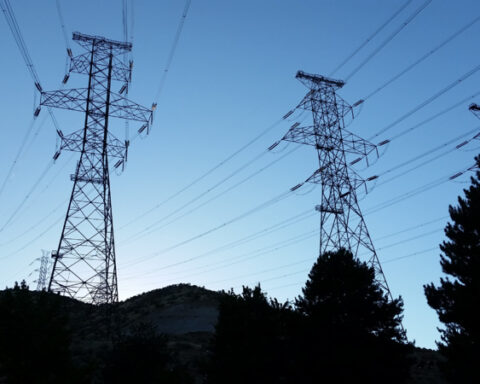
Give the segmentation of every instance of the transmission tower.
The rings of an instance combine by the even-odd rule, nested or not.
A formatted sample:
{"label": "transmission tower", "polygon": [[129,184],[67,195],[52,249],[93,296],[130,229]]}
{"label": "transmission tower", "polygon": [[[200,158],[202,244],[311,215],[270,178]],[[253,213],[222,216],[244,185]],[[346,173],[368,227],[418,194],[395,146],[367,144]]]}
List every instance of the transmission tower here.
{"label": "transmission tower", "polygon": [[[298,123],[293,124],[282,140],[312,146],[316,149],[319,163],[319,167],[305,182],[321,184],[321,203],[314,208],[320,213],[320,254],[342,248],[350,250],[355,257],[366,256],[369,263],[374,269],[377,282],[391,299],[391,294],[359,205],[357,194],[358,188],[366,188],[366,182],[378,178],[374,176],[364,180],[353,170],[352,165],[364,159],[368,162],[369,155],[378,157],[377,146],[346,130],[344,119],[349,114],[353,115],[353,108],[335,93],[345,82],[317,75],[312,75],[299,71],[295,77],[310,89],[298,107],[311,112],[313,116],[313,126],[302,126]],[[303,183],[291,188],[294,190],[300,187]],[[384,145],[386,141],[379,144]]]}
{"label": "transmission tower", "polygon": [[[111,118],[118,118],[140,122],[141,126],[138,132],[148,131],[152,121],[152,109],[146,108],[130,101],[122,96],[131,80],[132,63],[125,63],[118,57],[132,50],[131,43],[115,41],[98,36],[91,36],[75,32],[73,38],[86,52],[74,57],[69,51],[70,67],[63,83],[68,81],[71,72],[88,75],[88,87],[82,88],[42,92],[40,105],[85,112],[84,128],[69,134],[58,131],[61,141],[60,148],[54,155],[55,161],[63,150],[79,152],[80,156],[74,173],[71,177],[73,187],[58,247],[52,254],[54,262],[48,287],[50,291],[94,304],[110,303],[118,301],[118,293],[111,195],[109,172],[109,158],[115,158],[114,168],[122,167],[127,159],[129,141],[120,141],[109,130],[109,122]],[[112,88],[112,81],[118,81],[122,83],[119,93],[113,93]]]}
{"label": "transmission tower", "polygon": [[40,262],[40,267],[34,270],[29,276],[33,273],[38,271],[38,278],[32,282],[37,283],[36,290],[39,291],[43,290],[47,288],[47,277],[51,264],[50,252],[46,251],[47,250],[42,250],[42,256],[34,260],[30,265],[38,261]]}

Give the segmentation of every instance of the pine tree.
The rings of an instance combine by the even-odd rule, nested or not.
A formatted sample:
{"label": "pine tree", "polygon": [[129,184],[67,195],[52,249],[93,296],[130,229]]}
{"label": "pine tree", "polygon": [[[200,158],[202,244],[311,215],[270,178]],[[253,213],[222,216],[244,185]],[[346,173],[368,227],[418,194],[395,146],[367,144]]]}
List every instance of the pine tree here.
{"label": "pine tree", "polygon": [[[472,177],[470,187],[464,191],[465,197],[458,197],[458,206],[449,206],[449,212],[452,222],[445,227],[445,234],[449,240],[443,242],[440,246],[441,251],[440,262],[443,272],[449,276],[440,279],[440,284],[437,288],[432,284],[424,286],[425,293],[428,303],[437,313],[445,328],[440,330],[442,342],[437,343],[440,351],[447,357],[447,363],[445,367],[447,376],[452,382],[461,383],[480,383],[480,372],[477,365],[480,360],[480,319],[477,313],[480,307],[480,172],[476,172],[476,177]],[[480,167],[480,155],[475,159]]]}
{"label": "pine tree", "polygon": [[313,383],[318,381],[319,373],[328,382],[351,382],[388,383],[403,382],[408,375],[410,361],[407,356],[411,348],[406,342],[401,326],[403,303],[401,298],[390,301],[376,281],[373,268],[353,257],[352,252],[343,249],[333,252],[321,254],[312,268],[303,291],[303,295],[296,299],[296,306],[306,319],[303,329],[303,351],[305,364],[304,371],[310,373],[303,382]]}

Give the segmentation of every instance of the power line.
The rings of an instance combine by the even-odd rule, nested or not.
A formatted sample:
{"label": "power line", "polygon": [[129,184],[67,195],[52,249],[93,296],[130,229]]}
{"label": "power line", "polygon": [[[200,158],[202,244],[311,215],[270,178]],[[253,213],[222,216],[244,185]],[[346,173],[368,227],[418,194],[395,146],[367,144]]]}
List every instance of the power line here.
{"label": "power line", "polygon": [[[304,259],[291,263],[285,265],[272,268],[266,269],[257,273],[250,273],[238,276],[232,278],[228,278],[211,282],[206,283],[208,284],[215,284],[226,281],[236,280],[242,278],[271,272],[276,270],[301,264],[307,261],[312,260],[312,258],[307,258],[309,259]],[[439,229],[421,234],[383,247],[377,249],[386,249],[428,236],[434,233],[438,233]],[[262,282],[271,281],[282,278],[291,276],[302,273],[308,272],[312,269],[310,268],[295,272],[273,277],[268,279],[263,279]],[[403,256],[399,258],[391,259],[390,258],[390,262],[412,256],[418,254],[422,252],[426,252],[428,250],[423,250],[425,251],[416,252],[407,256]]]}
{"label": "power line", "polygon": [[58,15],[64,41],[68,56],[72,58],[72,52],[68,36],[66,25],[64,20],[60,3],[60,0],[56,0],[56,5],[57,13]]}
{"label": "power line", "polygon": [[122,0],[122,19],[123,35],[123,39],[125,42],[129,41],[128,26],[128,0]]}
{"label": "power line", "polygon": [[[448,145],[457,140],[460,139],[473,132],[478,129],[476,129],[471,131],[466,134],[461,135],[452,140],[450,140],[440,146],[426,152],[422,154],[400,164],[384,172],[383,175],[400,168],[413,162],[437,150],[442,148],[447,145]],[[429,162],[433,161],[433,159],[432,159],[427,162]],[[436,182],[433,186],[437,185]],[[443,179],[442,177],[442,181],[443,183]]]}
{"label": "power line", "polygon": [[[399,168],[397,167],[405,165],[406,162],[398,166],[394,167],[395,168]],[[457,139],[464,136],[463,134],[462,136],[455,138]],[[410,162],[412,161],[407,161]],[[428,152],[430,152],[429,150]],[[470,132],[469,131],[469,133],[470,133]],[[453,141],[453,140],[452,139],[452,141]],[[451,141],[450,140],[450,142],[451,142]],[[418,157],[417,156],[417,158],[418,158]],[[414,159],[415,159],[415,158],[414,157]]]}
{"label": "power line", "polygon": [[397,261],[407,258],[409,258],[417,255],[422,254],[433,251],[434,250],[438,250],[438,246],[437,246],[435,247],[434,247],[426,249],[406,255],[389,259],[384,260],[383,263],[386,264]]}
{"label": "power line", "polygon": [[[404,115],[376,134],[373,137],[377,136],[391,128],[422,108],[459,83],[474,73],[475,72],[471,71],[446,88],[418,106],[413,110]],[[121,229],[130,224],[145,216],[185,190],[197,182],[198,179],[186,187],[155,206],[154,208],[147,211],[125,225],[121,227]],[[410,131],[438,117],[461,104],[458,103],[444,111],[441,112],[410,129],[407,131]],[[157,221],[134,236],[138,236],[139,234],[149,230],[153,226],[163,221],[179,211],[183,207],[181,207],[165,217]],[[458,34],[476,21],[475,20],[461,30],[456,32]],[[405,131],[390,140],[391,141],[406,133]],[[183,206],[184,207],[197,200],[195,199]],[[480,69],[480,65],[475,71]],[[468,98],[474,97],[476,94]],[[210,170],[206,173],[209,174]],[[202,179],[203,175],[199,178]],[[213,171],[217,167],[214,167]]]}
{"label": "power line", "polygon": [[[400,134],[404,134],[414,129],[415,128],[417,128],[421,125],[426,123],[458,106],[468,100],[476,96],[479,93],[472,95],[456,104],[437,114],[408,129],[402,133]],[[383,173],[382,175],[388,173],[405,165],[413,161],[419,157],[415,157],[417,158],[411,159],[409,161],[402,164],[396,166]],[[260,137],[258,136],[262,136],[266,133],[265,131],[248,143],[243,147],[240,150],[244,149],[249,145],[255,140],[256,140]],[[207,172],[211,172],[224,163],[228,158],[209,171]],[[423,157],[427,154],[431,153],[431,151],[428,151],[422,155],[419,156]],[[395,178],[392,178],[383,183],[379,184],[379,186],[384,184],[389,181],[390,181]],[[459,139],[465,136],[463,135],[460,136],[455,139]],[[132,222],[138,220],[140,217],[135,218]],[[193,184],[193,183],[183,189],[185,190],[186,189]],[[402,175],[409,172],[410,171],[408,171],[401,174]],[[157,208],[161,205],[160,204],[155,207],[153,208]],[[286,115],[290,115],[292,111],[291,111]],[[471,131],[466,134],[468,134],[474,131]],[[194,181],[194,184],[197,180],[198,182],[198,179]],[[446,143],[450,143],[452,141],[450,141]],[[178,192],[176,193],[182,192],[182,190]],[[173,194],[170,198],[170,200],[173,196]],[[145,217],[145,214],[141,215]],[[125,225],[121,228],[123,228],[127,225]],[[201,177],[206,175],[205,174],[201,176]],[[167,202],[168,201],[164,201],[163,203]],[[267,128],[270,129],[271,127]],[[395,177],[396,178],[400,176]]]}
{"label": "power line", "polygon": [[476,23],[480,20],[480,16],[478,16],[451,35],[446,39],[438,45],[426,53],[418,59],[409,65],[390,79],[363,98],[364,102],[369,99],[405,74],[425,60],[433,54],[445,46]]}
{"label": "power line", "polygon": [[[413,157],[379,174],[378,177],[382,177],[405,166],[410,164],[425,157],[442,149],[480,130],[480,126],[467,132],[445,142],[416,156]],[[470,139],[462,142],[453,147],[437,156],[422,163],[416,166],[410,170],[401,174],[403,175],[411,171],[429,163],[454,151],[459,149],[473,140],[475,136]],[[381,183],[380,185],[384,184],[390,181],[399,177],[400,175],[398,175]]]}
{"label": "power line", "polygon": [[186,0],[185,4],[178,26],[166,63],[155,98],[156,101],[158,102],[161,93],[165,84],[166,79],[176,51],[178,44],[184,25],[191,3],[191,0]]}
{"label": "power line", "polygon": [[[316,235],[317,231],[313,230],[301,234],[259,249],[242,254],[233,258],[229,258],[228,263],[224,265],[218,266],[218,263],[210,264],[216,266],[207,270],[182,276],[181,278],[188,278],[197,275],[206,273],[225,268],[277,251],[311,238]],[[390,248],[428,236],[432,234],[438,234],[441,229],[437,229],[430,231],[380,247],[378,250],[384,250]],[[312,257],[298,261],[279,267],[269,269],[261,272],[239,276],[234,278],[235,279],[260,274],[264,272],[268,272],[294,265],[298,265],[305,261],[311,260]],[[430,223],[429,222],[406,230],[387,235],[387,237],[395,236],[403,232],[415,229]],[[142,277],[156,272],[156,268],[147,272],[142,274]],[[209,283],[209,284],[232,280],[228,278]],[[169,281],[178,280],[178,278],[173,278]]]}
{"label": "power line", "polygon": [[26,144],[30,136],[35,124],[36,119],[33,119],[30,124],[18,150],[10,167],[0,187],[0,196],[2,195],[4,191],[6,186],[12,175],[15,167],[16,166],[19,159],[22,154]]}
{"label": "power line", "polygon": [[244,218],[253,214],[261,210],[265,209],[278,202],[290,196],[292,191],[289,190],[278,195],[273,198],[268,200],[245,212],[221,224],[211,228],[208,230],[187,239],[179,242],[173,245],[153,253],[149,256],[145,257],[142,261],[144,261],[156,256],[164,254],[198,239],[208,235]]}
{"label": "power line", "polygon": [[[178,208],[171,212],[165,216],[159,219],[134,235],[126,241],[138,236],[147,231],[152,230],[152,228],[166,220],[185,208],[189,206],[200,199],[207,194],[214,190],[227,181],[238,174],[238,173],[252,164],[257,161],[268,153],[267,151],[263,151],[263,152],[247,162],[224,178],[211,187],[201,193]],[[176,219],[173,220],[176,221]]]}
{"label": "power line", "polygon": [[[426,165],[432,162],[453,152],[459,149],[459,145],[460,145],[464,144],[462,143],[454,147],[433,157],[433,158],[426,160],[419,164],[404,171],[399,174],[388,179],[383,181],[383,182],[377,184],[376,187],[379,187],[391,181],[396,180],[400,177],[401,177]],[[471,141],[472,139],[468,140]]]}
{"label": "power line", "polygon": [[[390,205],[392,205],[392,203],[398,202],[403,200],[407,197],[411,197],[415,194],[420,193],[431,188],[432,187],[438,185],[438,183],[437,182],[433,182],[428,185],[428,188],[425,188],[425,186],[419,187],[421,188],[414,191],[415,193],[410,192],[405,195],[407,196],[403,196],[399,199],[398,197],[394,199],[396,201],[390,201],[382,203],[383,205],[387,203],[386,207]],[[393,169],[397,169],[421,157],[418,156],[416,157],[393,168]],[[167,268],[173,266],[185,263],[186,261],[183,261],[176,263],[160,268],[161,269]],[[432,150],[428,150],[427,154],[432,152]],[[450,180],[453,177],[449,177],[446,181]],[[453,140],[452,139],[449,143],[453,142]],[[444,181],[442,177],[442,179],[440,182]],[[196,238],[192,238],[192,240],[194,239]],[[455,140],[458,139],[457,137]]]}
{"label": "power line", "polygon": [[133,236],[129,239],[135,239],[132,241],[137,241],[142,238],[167,226],[194,212],[238,187],[259,174],[290,155],[300,147],[297,147],[288,152],[259,169],[223,191],[215,195],[209,199],[176,217],[159,227],[155,228],[155,226],[172,216],[210,192],[241,171],[268,152],[262,152],[261,154],[245,164],[215,185],[189,201],[177,209],[166,216],[158,220]]}
{"label": "power line", "polygon": [[471,166],[458,171],[454,174],[449,174],[439,178],[433,181],[411,190],[410,191],[400,195],[378,204],[372,207],[366,211],[367,214],[371,214],[383,209],[391,206],[411,197],[416,196],[438,186],[456,178],[463,174],[472,168]]}
{"label": "power line", "polygon": [[437,234],[440,233],[443,228],[436,228],[436,229],[417,235],[414,236],[406,239],[403,239],[394,243],[388,244],[377,249],[379,250],[383,250],[394,247],[400,245],[405,244],[405,243],[420,239],[433,234]]}
{"label": "power line", "polygon": [[[266,254],[279,249],[291,244],[295,244],[299,242],[310,238],[314,236],[316,230],[311,230],[307,232],[287,239],[285,239],[265,247],[244,253],[235,257],[222,260],[223,263],[227,262],[229,266],[230,265],[236,264],[240,259],[241,261],[250,259],[251,257],[244,258],[246,257],[244,256],[257,255],[254,257]],[[206,253],[196,256],[168,266],[169,267],[175,266],[182,265],[191,261],[196,260],[209,254],[210,255],[215,252],[206,252]],[[151,269],[143,274],[144,276],[156,273],[160,270],[167,268],[168,267],[158,267],[160,268]],[[210,267],[219,263],[215,261],[215,263],[200,267],[201,268]],[[198,267],[193,270],[198,272]],[[251,240],[243,242],[243,244],[251,241]],[[230,263],[234,260],[236,261],[232,264]],[[130,278],[135,277],[135,275],[130,277]],[[186,273],[183,270],[182,273]]]}
{"label": "power line", "polygon": [[[33,195],[33,191],[37,188],[32,186],[32,190],[26,194],[19,206],[16,218],[11,224],[16,223],[21,216],[22,218],[22,213],[29,212],[31,207],[35,203],[36,199],[33,199],[27,207],[23,208],[25,206],[26,202],[30,200]],[[58,176],[59,176],[70,163],[73,158],[73,154],[62,166],[58,171],[44,186],[38,193],[36,196],[37,199],[42,194],[49,189]],[[42,221],[46,219],[52,215],[59,207],[65,207],[65,199],[63,201],[48,213],[42,220]],[[41,181],[46,175],[44,172],[39,178],[36,183],[36,185],[39,185]]]}
{"label": "power line", "polygon": [[[293,225],[317,214],[310,209],[307,210],[286,219],[280,222],[262,229],[239,239],[225,244],[208,251],[201,254],[182,261],[181,263],[184,264],[223,251],[237,247],[244,244],[248,243],[257,239],[268,235],[277,231]],[[137,263],[135,262],[132,264],[127,263],[126,266],[129,266]]]}
{"label": "power line", "polygon": [[[198,267],[196,273],[191,273],[180,277],[181,279],[193,276],[206,273],[225,268],[256,258],[272,253],[280,249],[286,248],[312,238],[316,235],[317,230],[311,230],[306,232],[261,248],[238,255],[232,258],[229,258],[222,261],[224,265],[217,265],[220,263],[213,263],[206,266],[212,268],[198,272]],[[156,273],[158,269],[152,269],[147,272],[142,274],[142,276],[150,275]],[[180,278],[172,278],[168,281],[177,280]],[[136,278],[133,276],[128,279]]]}
{"label": "power line", "polygon": [[[315,236],[316,230],[306,232],[288,239],[277,242],[268,246],[233,257],[218,262],[212,263],[199,267],[193,269],[196,273],[184,275],[180,278],[185,278],[201,274],[228,267],[251,259],[256,258],[311,238]],[[173,266],[178,266],[214,253],[232,248],[223,246],[212,251],[208,252],[202,254],[165,267],[151,269],[141,274],[144,276],[155,273],[160,270]],[[397,231],[375,239],[377,241],[388,238],[426,226],[448,218],[446,215],[420,224]],[[435,230],[424,233],[378,248],[378,250],[383,250],[433,234],[438,232],[442,229],[435,229]],[[211,267],[215,267],[202,271],[198,271],[199,268]],[[282,227],[279,229],[295,224],[299,220]],[[129,279],[135,278],[137,274],[126,278]],[[302,212],[301,215],[310,212],[310,209],[305,212]],[[228,263],[224,265],[218,266],[219,263],[224,263]],[[313,215],[314,213],[303,218],[302,220]],[[174,280],[179,278],[173,278],[168,280]]]}
{"label": "power line", "polygon": [[[274,246],[274,251],[285,247],[277,247],[286,241],[286,240],[280,242],[261,249],[234,257],[230,257],[219,262],[215,262],[188,270],[187,271],[183,270],[176,273],[181,273],[183,274],[181,278],[183,278],[208,272],[219,269],[225,267],[223,266],[218,267],[218,263],[229,263],[225,266],[229,266],[237,263],[237,260],[235,263],[231,263],[231,261],[239,259],[244,260],[243,255],[253,255],[266,249],[270,249]],[[426,222],[397,231],[375,239],[375,241],[379,241],[388,238],[396,236],[403,233],[409,232],[416,229],[424,227],[437,222],[448,218],[448,216],[443,216]],[[182,264],[199,259],[199,258],[216,253],[219,251],[224,251],[233,248],[233,247],[224,246],[202,254],[188,259],[183,261]],[[311,230],[310,232],[304,233],[299,237],[306,236],[308,237],[298,239],[299,235],[294,238],[299,241],[294,242],[296,243],[305,240],[312,237],[307,235],[312,234]],[[151,269],[142,275],[146,275],[151,274],[156,272],[156,269]],[[217,266],[216,268],[198,272],[199,268],[200,269],[208,268],[208,267]],[[295,222],[287,224],[279,229],[295,224],[300,220],[296,220]],[[301,219],[303,220],[312,216],[316,213],[312,213],[307,216]],[[185,272],[195,272],[197,273],[185,275]],[[388,245],[379,249],[384,249],[394,245]],[[138,275],[134,275],[126,278],[129,279],[136,277]],[[169,272],[168,276],[172,276],[172,272]],[[311,210],[307,210],[306,213],[311,212]],[[239,245],[243,244],[246,242],[241,242]],[[289,247],[290,244],[284,245]],[[259,237],[252,238],[254,240]],[[245,260],[252,259],[250,257]],[[237,246],[234,241],[234,246]],[[290,242],[293,239],[289,239]],[[402,240],[407,242],[408,240]],[[249,243],[252,240],[248,240]],[[437,232],[439,230],[434,230]],[[425,236],[428,234],[424,234]]]}
{"label": "power line", "polygon": [[464,106],[466,102],[473,99],[479,95],[480,95],[480,92],[477,92],[444,109],[437,113],[418,123],[411,127],[406,129],[391,137],[390,140],[391,141],[395,140],[407,134],[423,125],[430,122],[460,106]]}
{"label": "power line", "polygon": [[[391,259],[383,260],[382,258],[382,264],[386,264],[407,258],[433,251],[434,250],[439,248],[437,247],[434,247],[426,249],[419,251],[399,257],[398,257]],[[298,286],[299,284],[303,284],[306,282],[304,281],[300,281],[302,282],[291,283],[279,286],[269,288],[270,291],[278,289],[285,288],[293,286]]]}
{"label": "power line", "polygon": [[[0,0],[0,6],[11,32],[17,46],[38,91],[42,91],[40,80],[22,35],[17,21],[9,0]],[[0,195],[2,194],[22,153],[34,127],[36,119],[35,118],[38,114],[39,110],[37,110],[31,123],[23,139],[12,164],[9,169],[7,175],[0,188]],[[51,119],[56,129],[59,130],[58,124],[51,108],[48,109]],[[1,232],[4,229],[0,229]]]}
{"label": "power line", "polygon": [[463,75],[459,78],[442,89],[418,105],[408,112],[401,116],[393,122],[382,129],[372,136],[369,140],[373,139],[384,133],[400,123],[401,122],[429,104],[444,94],[448,91],[455,87],[468,78],[480,70],[480,64]]}
{"label": "power line", "polygon": [[412,0],[408,0],[398,9],[381,25],[377,29],[358,47],[339,64],[329,75],[329,77],[332,76],[340,69],[358,53],[362,49],[379,33],[402,11],[410,4]]}
{"label": "power line", "polygon": [[375,56],[399,33],[417,16],[433,1],[431,0],[426,0],[420,7],[416,9],[416,11],[412,14],[391,34],[387,38],[368,56],[345,78],[346,83],[350,78],[354,75],[366,64]]}
{"label": "power line", "polygon": [[[455,141],[464,137],[477,130],[479,128],[475,128],[475,129],[459,136],[437,147],[398,165],[384,172],[380,176],[386,174],[411,163],[448,145]],[[184,214],[178,217],[159,228],[157,230],[166,226],[173,222],[174,222],[188,214],[213,200],[227,192],[243,182],[257,174],[265,168],[263,168],[256,172],[245,179],[236,184],[227,190],[215,196],[211,199],[205,202]],[[422,165],[430,162],[436,159],[441,156],[439,156],[422,164]],[[443,156],[451,152],[451,150],[441,155]],[[155,231],[153,230],[147,233],[149,234]],[[273,162],[266,166],[269,167]],[[147,229],[152,227],[150,225]],[[414,169],[418,169],[418,165],[417,167]],[[453,148],[454,150],[458,148]],[[380,184],[383,185],[384,183]],[[142,233],[143,231],[139,232]]]}
{"label": "power line", "polygon": [[22,207],[23,207],[42,180],[48,172],[53,164],[53,160],[50,160],[44,170],[41,174],[40,176],[34,183],[27,194],[23,199],[21,202],[5,222],[1,228],[0,227],[0,232],[3,232],[5,229],[12,221],[18,213]]}
{"label": "power line", "polygon": [[192,187],[237,156],[272,130],[294,113],[294,110],[290,110],[280,119],[276,121],[265,129],[234,152],[222,160],[214,166],[202,174],[184,187],[170,195],[165,199],[155,205],[154,207],[150,208],[120,227],[122,229],[130,225],[154,211]]}
{"label": "power line", "polygon": [[[0,7],[3,12],[8,25],[11,31],[18,48],[24,60],[28,70],[29,71],[37,89],[42,93],[42,89],[38,74],[34,66],[26,45],[22,35],[17,21],[9,0],[0,0]],[[59,126],[51,108],[48,106],[48,111],[54,125],[57,130],[59,130]]]}
{"label": "power line", "polygon": [[[448,181],[449,181],[472,168],[470,167],[458,172],[454,175],[449,174],[449,176],[441,178],[401,195],[382,203],[378,204],[366,211],[366,215],[374,213],[382,209],[384,209],[393,205],[424,192]],[[184,263],[187,261],[182,261],[173,263],[157,269],[155,270],[161,270],[176,266]],[[162,251],[152,254],[154,256],[164,253],[179,246],[183,245],[183,242],[177,244],[172,247],[166,249],[165,252]],[[186,240],[189,242],[195,240],[202,235],[198,235]],[[145,258],[141,261],[145,261],[150,258]],[[226,226],[225,224],[220,227]],[[218,229],[219,227],[215,228]]]}
{"label": "power line", "polygon": [[63,215],[57,219],[44,230],[34,238],[15,251],[6,256],[0,257],[0,259],[4,259],[9,258],[16,255],[42,237],[52,229],[64,219]]}

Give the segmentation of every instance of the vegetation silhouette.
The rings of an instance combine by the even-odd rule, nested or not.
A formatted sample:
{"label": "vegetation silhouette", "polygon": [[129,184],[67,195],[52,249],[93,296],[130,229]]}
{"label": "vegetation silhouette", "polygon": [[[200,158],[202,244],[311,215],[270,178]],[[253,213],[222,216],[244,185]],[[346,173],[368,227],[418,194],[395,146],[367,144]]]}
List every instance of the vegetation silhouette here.
{"label": "vegetation silhouette", "polygon": [[242,295],[237,295],[232,290],[224,295],[220,300],[218,321],[212,347],[212,354],[207,374],[207,383],[278,383],[287,382],[291,362],[290,355],[294,353],[291,347],[291,327],[296,321],[296,314],[288,304],[281,304],[274,300],[269,300],[258,284],[255,288],[243,287]]}
{"label": "vegetation silhouette", "polygon": [[85,373],[75,367],[73,363],[70,348],[71,335],[68,326],[67,311],[63,310],[61,298],[43,291],[39,292],[30,292],[26,283],[22,280],[21,284],[15,283],[14,287],[0,292],[0,383],[3,379],[8,383],[14,384],[19,383],[50,383],[84,383]]}
{"label": "vegetation silhouette", "polygon": [[166,342],[165,338],[157,333],[154,326],[150,323],[140,323],[135,326],[128,335],[119,335],[112,345],[105,359],[103,371],[103,381],[105,384],[116,383],[142,383],[149,384],[159,383],[172,384],[184,384],[192,382],[187,374],[178,371],[169,366],[171,359],[170,355],[166,351]]}
{"label": "vegetation silhouette", "polygon": [[[437,343],[439,350],[446,358],[446,362],[443,367],[448,380],[457,383],[480,383],[480,372],[477,365],[480,360],[480,322],[478,316],[474,314],[480,307],[480,171],[476,171],[476,176],[471,178],[471,186],[464,191],[465,197],[458,197],[458,206],[449,206],[449,212],[452,222],[445,227],[445,234],[449,240],[443,242],[440,246],[441,251],[440,262],[443,272],[449,276],[440,279],[440,284],[437,288],[433,283],[423,286],[428,303],[437,313],[441,322],[445,325],[445,329],[440,329],[442,341]],[[480,167],[480,156],[476,156],[476,162]]]}
{"label": "vegetation silhouette", "polygon": [[302,295],[295,300],[295,306],[269,299],[258,284],[254,289],[243,287],[242,295],[238,295],[231,291],[226,294],[221,301],[218,322],[212,348],[212,356],[208,379],[208,383],[316,383],[320,381],[341,383],[346,382],[392,383],[403,382],[408,378],[411,361],[407,355],[414,349],[412,345],[407,343],[401,324],[403,305],[401,297],[390,302],[375,280],[374,269],[354,258],[351,252],[341,249],[336,252],[328,252],[319,256],[310,273]]}
{"label": "vegetation silhouette", "polygon": [[327,252],[319,256],[310,273],[302,294],[295,301],[296,308],[302,314],[303,324],[300,337],[302,345],[304,368],[307,375],[306,382],[313,383],[321,377],[328,382],[341,382],[398,383],[405,382],[409,375],[409,369],[412,362],[408,356],[413,349],[412,345],[407,343],[401,324],[403,308],[403,301],[400,297],[390,301],[376,280],[373,268],[353,257],[352,252],[340,248],[337,252]]}

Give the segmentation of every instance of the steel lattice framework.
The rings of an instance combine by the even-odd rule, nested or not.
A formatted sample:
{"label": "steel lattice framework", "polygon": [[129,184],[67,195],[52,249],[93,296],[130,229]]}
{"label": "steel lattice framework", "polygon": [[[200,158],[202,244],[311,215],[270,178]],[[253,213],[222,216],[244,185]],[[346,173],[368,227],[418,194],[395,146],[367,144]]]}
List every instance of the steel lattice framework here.
{"label": "steel lattice framework", "polygon": [[[142,124],[139,133],[149,128],[152,121],[152,109],[143,107],[126,99],[121,95],[130,82],[132,65],[126,64],[117,57],[130,51],[133,46],[129,43],[114,41],[98,36],[90,36],[75,32],[72,39],[87,51],[75,57],[71,54],[70,72],[88,75],[88,88],[42,92],[40,105],[78,111],[85,113],[84,128],[66,135],[58,131],[61,141],[60,150],[55,154],[54,159],[58,158],[61,150],[80,152],[80,157],[74,173],[71,177],[73,187],[57,251],[52,252],[54,263],[48,287],[50,291],[95,304],[109,303],[118,301],[118,294],[114,234],[109,171],[109,158],[115,158],[115,169],[123,165],[127,158],[129,142],[119,140],[109,132],[109,119],[113,117],[137,121]],[[124,83],[119,93],[112,92],[113,80]],[[64,82],[68,80],[69,74],[65,77]]]}
{"label": "steel lattice framework", "polygon": [[50,266],[50,252],[46,251],[47,250],[42,250],[42,255],[40,259],[36,259],[40,261],[40,266],[38,270],[34,270],[39,274],[37,279],[33,282],[37,282],[36,290],[39,291],[46,289],[47,285],[47,278]]}
{"label": "steel lattice framework", "polygon": [[[353,119],[353,108],[335,93],[344,85],[343,81],[330,79],[322,76],[309,74],[299,71],[296,76],[310,90],[297,107],[311,112],[313,117],[313,125],[302,127],[298,122],[293,125],[281,140],[313,146],[317,151],[319,168],[305,181],[321,185],[321,203],[315,207],[320,214],[320,254],[344,248],[352,251],[355,257],[366,256],[369,263],[374,268],[376,279],[385,292],[391,297],[389,288],[359,205],[357,194],[358,188],[366,188],[366,182],[375,179],[376,175],[363,180],[351,166],[364,158],[368,163],[369,156],[378,157],[377,146],[346,130],[344,120],[347,115],[351,114]],[[292,188],[292,190],[300,187],[303,183]]]}

